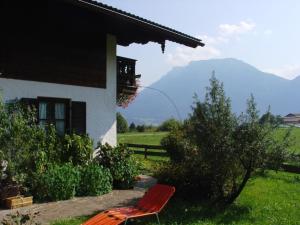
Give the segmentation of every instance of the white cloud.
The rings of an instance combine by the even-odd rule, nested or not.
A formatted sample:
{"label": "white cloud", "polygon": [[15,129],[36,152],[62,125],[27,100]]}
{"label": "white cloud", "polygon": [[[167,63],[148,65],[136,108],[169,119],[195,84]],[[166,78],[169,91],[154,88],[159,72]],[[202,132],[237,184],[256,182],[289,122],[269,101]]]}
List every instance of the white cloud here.
{"label": "white cloud", "polygon": [[219,25],[219,32],[221,36],[225,36],[226,37],[239,35],[250,32],[251,31],[255,28],[256,24],[252,22],[242,21],[237,24],[223,24]]}
{"label": "white cloud", "polygon": [[292,65],[285,65],[279,68],[267,69],[263,70],[267,72],[272,73],[281,77],[288,79],[293,79],[298,76],[300,75],[300,65],[295,65],[296,64]]}
{"label": "white cloud", "polygon": [[175,66],[184,66],[188,64],[189,62],[199,60],[204,60],[220,56],[221,54],[219,50],[213,47],[207,47],[203,48],[199,47],[195,49],[186,47],[177,47],[174,53],[167,54],[167,62],[172,65]]}
{"label": "white cloud", "polygon": [[233,39],[238,40],[240,35],[251,31],[255,28],[255,24],[251,22],[242,21],[237,24],[223,24],[219,25],[218,29],[218,33],[215,37],[206,35],[199,35],[198,37],[206,44],[204,48],[199,47],[195,49],[187,47],[177,47],[174,52],[167,54],[166,60],[170,65],[175,66],[183,66],[188,64],[189,62],[199,60],[204,60],[221,56],[221,51],[218,46],[221,44],[225,44]]}

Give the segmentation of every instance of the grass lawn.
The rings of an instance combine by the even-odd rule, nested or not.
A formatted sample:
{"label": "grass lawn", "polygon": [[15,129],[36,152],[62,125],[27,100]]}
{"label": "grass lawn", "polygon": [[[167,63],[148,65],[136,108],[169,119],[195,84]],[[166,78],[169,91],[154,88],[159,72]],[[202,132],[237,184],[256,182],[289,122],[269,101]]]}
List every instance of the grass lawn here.
{"label": "grass lawn", "polygon": [[[294,153],[300,154],[300,128],[295,128],[297,127],[293,128],[292,127],[291,135],[292,141],[293,143],[291,147],[290,146],[290,151]],[[287,130],[287,128],[280,128],[276,133],[275,137],[278,138],[282,138]]]}
{"label": "grass lawn", "polygon": [[[160,215],[161,222],[165,225],[213,225],[230,224],[248,225],[252,224],[257,225],[300,225],[300,176],[298,175],[282,172],[268,172],[266,176],[257,176],[251,179],[235,204],[223,211],[217,211],[203,204],[199,204],[191,203],[185,200],[173,198]],[[87,217],[83,217],[72,220],[57,222],[51,225],[78,225],[87,219]],[[152,225],[156,224],[155,218],[150,217],[142,220],[132,222],[133,225]]]}
{"label": "grass lawn", "polygon": [[[144,159],[144,149],[134,149],[135,151],[135,156],[142,165],[142,173],[146,174],[151,175],[155,169],[159,167],[160,165],[165,163],[169,161],[169,159],[167,156],[165,151],[161,150],[149,150],[149,155],[147,159]],[[168,134],[168,132],[143,132],[139,133],[133,132],[132,133],[118,134],[118,143],[144,144],[153,145],[160,145],[160,140]]]}
{"label": "grass lawn", "polygon": [[140,144],[159,145],[162,138],[166,136],[169,133],[167,132],[129,132],[131,133],[118,134],[118,143],[125,143]]}

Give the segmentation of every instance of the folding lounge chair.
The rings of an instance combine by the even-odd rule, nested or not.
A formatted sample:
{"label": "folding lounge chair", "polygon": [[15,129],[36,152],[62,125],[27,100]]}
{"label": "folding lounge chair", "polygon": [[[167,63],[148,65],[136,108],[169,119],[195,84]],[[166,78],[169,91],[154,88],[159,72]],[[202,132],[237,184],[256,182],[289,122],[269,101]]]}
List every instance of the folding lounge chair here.
{"label": "folding lounge chair", "polygon": [[124,207],[120,208],[113,208],[103,212],[93,217],[81,225],[117,225],[122,224],[124,221],[126,225],[128,220],[140,217],[155,215],[159,225],[160,223],[158,213],[160,212],[175,192],[175,188],[167,185],[157,184],[148,190],[142,198],[138,202],[135,206]]}

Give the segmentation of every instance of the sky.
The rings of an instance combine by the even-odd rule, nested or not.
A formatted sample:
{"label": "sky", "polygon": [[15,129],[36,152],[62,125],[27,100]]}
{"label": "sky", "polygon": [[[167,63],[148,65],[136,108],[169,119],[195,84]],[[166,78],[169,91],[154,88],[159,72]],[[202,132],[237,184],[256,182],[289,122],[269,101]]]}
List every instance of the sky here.
{"label": "sky", "polygon": [[153,43],[149,43],[145,45],[133,44],[128,47],[118,46],[117,55],[137,59],[137,73],[142,75],[141,82],[143,86],[147,86],[159,79],[174,67],[187,65],[191,61],[211,59],[212,58],[234,58],[242,60],[252,65],[265,72],[269,72],[288,79],[292,79],[300,75],[300,0],[246,0],[152,0],[100,0],[104,3],[126,11],[193,36],[200,38],[206,44],[204,48],[199,47],[195,49],[171,42],[166,42],[166,50],[163,55],[160,45]]}

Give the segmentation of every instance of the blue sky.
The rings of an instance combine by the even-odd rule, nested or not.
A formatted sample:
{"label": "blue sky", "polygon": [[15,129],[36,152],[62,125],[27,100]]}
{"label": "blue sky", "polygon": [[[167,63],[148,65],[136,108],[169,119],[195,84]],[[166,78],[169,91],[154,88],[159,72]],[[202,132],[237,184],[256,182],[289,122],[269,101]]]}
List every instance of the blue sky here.
{"label": "blue sky", "polygon": [[148,85],[156,81],[174,67],[187,65],[190,61],[214,58],[236,58],[244,61],[254,66],[263,71],[271,72],[288,79],[292,79],[300,74],[300,31],[299,27],[300,19],[300,1],[296,0],[253,0],[249,1],[243,0],[150,0],[102,0],[101,2],[135,14],[199,38],[203,40],[207,45],[203,48],[192,49],[175,43],[167,42],[165,54],[162,54],[159,44],[150,43],[146,45],[140,45],[134,44],[127,47],[118,46],[118,55],[137,59],[137,72],[142,74],[142,85]]}

